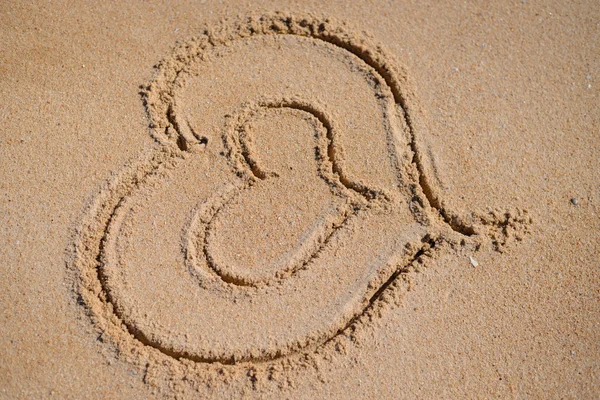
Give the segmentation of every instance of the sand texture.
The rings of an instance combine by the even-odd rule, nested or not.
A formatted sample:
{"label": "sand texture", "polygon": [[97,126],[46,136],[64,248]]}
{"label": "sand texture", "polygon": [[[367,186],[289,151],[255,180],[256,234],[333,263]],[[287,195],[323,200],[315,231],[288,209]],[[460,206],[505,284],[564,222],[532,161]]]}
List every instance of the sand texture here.
{"label": "sand texture", "polygon": [[600,40],[600,8],[592,2],[572,4],[527,1],[482,3],[436,2],[220,3],[202,0],[198,2],[98,4],[56,2],[0,5],[1,176],[0,251],[0,398],[596,398],[600,396]]}

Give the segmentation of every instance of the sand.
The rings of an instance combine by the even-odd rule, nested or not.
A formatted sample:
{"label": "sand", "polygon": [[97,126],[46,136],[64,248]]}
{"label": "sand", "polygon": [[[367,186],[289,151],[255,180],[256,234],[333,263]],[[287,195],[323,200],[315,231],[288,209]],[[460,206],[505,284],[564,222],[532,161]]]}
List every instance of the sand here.
{"label": "sand", "polygon": [[471,3],[255,3],[151,3],[90,6],[84,3],[2,4],[0,52],[2,203],[1,243],[0,396],[7,398],[148,398],[247,397],[272,398],[394,398],[469,397],[597,398],[600,394],[600,246],[600,191],[599,10],[592,4],[565,5],[524,1],[486,5]]}

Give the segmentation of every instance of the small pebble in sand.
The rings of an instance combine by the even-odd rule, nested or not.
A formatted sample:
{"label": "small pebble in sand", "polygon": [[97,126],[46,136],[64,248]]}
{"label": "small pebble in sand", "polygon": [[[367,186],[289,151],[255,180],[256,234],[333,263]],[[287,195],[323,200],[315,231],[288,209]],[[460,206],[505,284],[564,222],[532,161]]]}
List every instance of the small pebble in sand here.
{"label": "small pebble in sand", "polygon": [[470,256],[469,258],[470,262],[471,263],[473,267],[478,267],[479,265],[479,264],[474,258]]}
{"label": "small pebble in sand", "polygon": [[573,205],[578,205],[578,200],[575,198],[571,198],[570,201]]}

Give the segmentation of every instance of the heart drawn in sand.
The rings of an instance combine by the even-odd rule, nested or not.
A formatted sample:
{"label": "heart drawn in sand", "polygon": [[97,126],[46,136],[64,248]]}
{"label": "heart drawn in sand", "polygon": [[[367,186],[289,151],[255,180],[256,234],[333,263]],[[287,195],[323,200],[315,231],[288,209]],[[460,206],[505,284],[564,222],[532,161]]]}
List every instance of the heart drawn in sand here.
{"label": "heart drawn in sand", "polygon": [[169,359],[225,363],[267,361],[318,348],[354,323],[357,319],[440,232],[473,232],[439,206],[439,199],[429,185],[428,165],[417,138],[418,114],[402,68],[377,45],[333,20],[275,14],[231,22],[179,45],[171,56],[158,65],[156,78],[143,92],[157,146],[126,167],[98,196],[79,232],[74,263],[80,276],[78,291],[98,326],[123,347],[154,352]]}

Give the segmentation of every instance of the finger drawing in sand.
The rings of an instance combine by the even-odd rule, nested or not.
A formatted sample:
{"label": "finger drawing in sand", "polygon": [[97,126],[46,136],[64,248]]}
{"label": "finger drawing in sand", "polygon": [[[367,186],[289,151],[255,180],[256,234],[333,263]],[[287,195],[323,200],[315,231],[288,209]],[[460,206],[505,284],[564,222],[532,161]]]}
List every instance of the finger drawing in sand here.
{"label": "finger drawing in sand", "polygon": [[228,23],[182,44],[158,66],[156,79],[143,90],[157,147],[126,167],[98,196],[80,233],[75,264],[81,276],[80,293],[99,327],[114,337],[129,337],[128,345],[151,349],[169,358],[212,363],[262,362],[317,348],[351,325],[378,297],[400,272],[443,235],[458,237],[476,236],[495,223],[475,224],[444,208],[419,133],[419,113],[404,70],[369,39],[351,32],[345,25],[326,19],[275,14]]}

